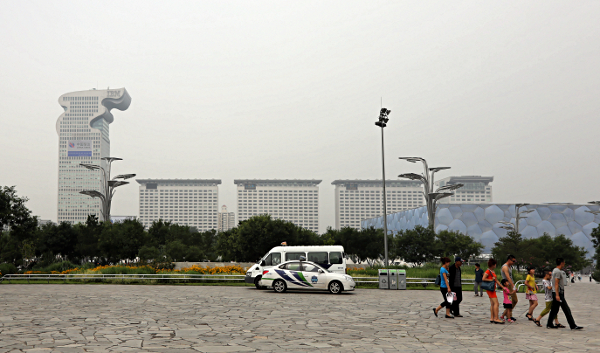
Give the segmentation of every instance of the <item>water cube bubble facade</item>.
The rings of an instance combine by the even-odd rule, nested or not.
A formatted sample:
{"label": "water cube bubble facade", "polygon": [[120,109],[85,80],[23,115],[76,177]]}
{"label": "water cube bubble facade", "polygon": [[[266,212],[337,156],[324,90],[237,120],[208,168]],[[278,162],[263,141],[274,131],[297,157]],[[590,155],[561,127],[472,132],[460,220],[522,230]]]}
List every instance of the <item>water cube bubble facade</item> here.
{"label": "water cube bubble facade", "polygon": [[[588,251],[588,256],[592,256],[594,252],[591,236],[592,230],[600,225],[600,216],[585,211],[600,211],[600,206],[596,205],[548,204],[533,204],[519,208],[520,211],[534,210],[519,221],[519,231],[524,238],[537,238],[547,233],[551,236],[563,234],[568,238],[572,240],[575,245],[583,247]],[[484,251],[489,253],[494,244],[501,237],[506,236],[507,230],[500,228],[502,221],[515,223],[515,204],[440,204],[437,209],[435,223],[435,231],[449,230],[463,233],[482,243],[485,247]],[[426,206],[387,215],[388,231],[393,232],[410,229],[414,229],[418,225],[428,227]],[[383,229],[383,217],[362,220],[361,224],[362,228],[374,227]]]}

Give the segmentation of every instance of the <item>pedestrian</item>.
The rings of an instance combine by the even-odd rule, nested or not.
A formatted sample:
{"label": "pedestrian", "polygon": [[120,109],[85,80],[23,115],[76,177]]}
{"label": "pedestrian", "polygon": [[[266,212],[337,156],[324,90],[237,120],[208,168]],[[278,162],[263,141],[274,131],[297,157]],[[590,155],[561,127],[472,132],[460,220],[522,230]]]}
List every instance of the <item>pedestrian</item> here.
{"label": "pedestrian", "polygon": [[503,303],[504,311],[501,317],[500,316],[500,320],[507,321],[510,323],[515,322],[511,319],[512,315],[512,309],[513,307],[511,299],[510,291],[507,287],[508,283],[508,280],[502,278],[501,283],[504,286],[503,291],[504,298]]}
{"label": "pedestrian", "polygon": [[[550,312],[552,305],[553,300],[552,293],[552,287],[551,278],[552,272],[547,270],[544,273],[544,277],[542,283],[544,287],[545,295],[545,304],[546,304],[544,309],[537,318],[533,320],[538,327],[542,327],[540,322],[543,317]],[[555,317],[554,321],[555,321],[554,325],[559,328],[564,328],[566,327],[558,322],[558,317]]]}
{"label": "pedestrian", "polygon": [[460,304],[462,301],[462,288],[461,268],[463,261],[458,255],[455,259],[455,263],[449,267],[449,280],[451,291],[455,293],[456,297],[452,304],[452,312],[455,317],[464,317],[460,313]]}
{"label": "pedestrian", "polygon": [[[513,311],[516,306],[518,302],[518,296],[517,298],[516,288],[512,273],[512,266],[516,263],[516,259],[514,255],[508,255],[506,263],[502,266],[501,271],[501,275],[502,279],[507,279],[509,283],[509,289],[511,292],[511,296]],[[512,317],[509,318],[516,322],[516,318]]]}
{"label": "pedestrian", "polygon": [[529,309],[525,316],[530,320],[533,321],[533,315],[534,309],[538,306],[537,289],[535,278],[535,268],[533,267],[528,268],[528,273],[525,281],[526,289],[526,298],[529,302]]}
{"label": "pedestrian", "polygon": [[[481,287],[482,280],[483,276],[483,271],[480,267],[480,263],[476,263],[475,266],[476,267],[475,272],[475,279],[474,286],[475,296],[479,296],[482,297],[483,290]],[[479,295],[478,292],[478,287],[479,289]]]}
{"label": "pedestrian", "polygon": [[562,270],[565,266],[565,260],[562,258],[557,258],[556,261],[557,267],[553,270],[551,279],[553,291],[552,294],[553,300],[550,314],[548,318],[547,327],[552,329],[559,328],[552,323],[558,312],[561,308],[572,330],[580,330],[584,327],[577,326],[573,318],[569,307],[566,301],[564,293],[564,287],[566,280],[564,272]]}
{"label": "pedestrian", "polygon": [[504,321],[500,320],[498,317],[498,310],[500,305],[498,303],[498,297],[496,294],[496,283],[504,290],[504,286],[499,282],[494,271],[496,267],[497,263],[495,259],[488,259],[488,268],[483,275],[482,282],[494,282],[493,290],[487,290],[485,291],[490,299],[490,308],[491,318],[490,323],[504,325]]}
{"label": "pedestrian", "polygon": [[580,283],[581,281],[581,274],[578,274],[578,279]]}
{"label": "pedestrian", "polygon": [[451,313],[451,304],[447,300],[447,295],[451,295],[451,291],[449,281],[449,273],[448,269],[450,265],[451,260],[447,257],[442,257],[441,260],[442,265],[440,269],[440,275],[441,279],[440,286],[440,290],[444,300],[438,307],[433,309],[435,315],[437,318],[439,310],[445,307],[446,309],[446,314],[445,318],[454,318],[450,315]]}
{"label": "pedestrian", "polygon": [[592,282],[592,276],[590,273],[589,278],[589,282]]}

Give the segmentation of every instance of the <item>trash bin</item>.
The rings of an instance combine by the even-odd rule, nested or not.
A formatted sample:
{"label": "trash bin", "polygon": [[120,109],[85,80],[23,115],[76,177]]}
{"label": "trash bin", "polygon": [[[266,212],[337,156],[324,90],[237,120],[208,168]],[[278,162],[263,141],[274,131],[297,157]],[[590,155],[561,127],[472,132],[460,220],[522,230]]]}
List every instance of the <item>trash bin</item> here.
{"label": "trash bin", "polygon": [[407,290],[406,289],[406,271],[404,270],[397,270],[397,289]]}
{"label": "trash bin", "polygon": [[388,270],[386,269],[379,269],[379,289],[389,289],[389,283],[388,274]]}
{"label": "trash bin", "polygon": [[397,273],[398,273],[396,269],[389,269],[388,272],[388,277],[389,289],[393,289],[394,290],[398,289],[398,277]]}

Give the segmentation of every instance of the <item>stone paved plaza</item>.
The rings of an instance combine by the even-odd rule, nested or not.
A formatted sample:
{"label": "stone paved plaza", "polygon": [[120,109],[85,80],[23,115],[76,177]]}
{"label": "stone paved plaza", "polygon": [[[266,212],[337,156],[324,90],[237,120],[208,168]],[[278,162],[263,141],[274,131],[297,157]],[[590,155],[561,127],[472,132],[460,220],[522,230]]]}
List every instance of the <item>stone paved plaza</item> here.
{"label": "stone paved plaza", "polygon": [[[90,352],[94,351],[187,352],[407,352],[415,351],[450,352],[561,352],[600,352],[600,285],[583,282],[568,286],[566,296],[578,325],[586,327],[583,331],[572,331],[568,329],[552,330],[537,327],[523,316],[526,309],[524,294],[514,314],[520,319],[514,324],[494,325],[489,323],[489,301],[487,297],[475,297],[468,291],[462,306],[464,318],[451,319],[435,318],[431,309],[441,301],[440,291],[391,291],[364,289],[338,295],[323,293],[290,292],[282,294],[245,287],[228,287],[125,285],[0,285],[2,296],[0,318],[0,352]],[[566,325],[566,319],[559,313],[560,322]],[[543,302],[535,313],[539,313]]]}

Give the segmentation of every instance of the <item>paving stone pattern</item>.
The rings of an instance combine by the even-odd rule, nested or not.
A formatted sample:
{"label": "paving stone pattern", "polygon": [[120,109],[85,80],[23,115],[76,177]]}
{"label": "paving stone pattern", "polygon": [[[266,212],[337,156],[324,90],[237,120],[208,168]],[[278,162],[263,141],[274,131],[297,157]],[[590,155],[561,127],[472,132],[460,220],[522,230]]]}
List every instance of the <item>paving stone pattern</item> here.
{"label": "paving stone pattern", "polygon": [[[431,309],[443,299],[439,291],[391,291],[364,289],[338,295],[324,293],[290,292],[283,294],[246,287],[159,286],[140,285],[1,285],[2,300],[0,306],[0,352],[208,352],[463,352],[600,352],[600,328],[598,316],[600,312],[600,285],[583,282],[568,286],[566,296],[577,323],[586,329],[582,331],[572,331],[568,329],[552,330],[537,327],[524,317],[526,306],[523,294],[516,310],[518,322],[501,326],[489,324],[489,300],[465,292],[462,313],[465,317],[453,319],[435,318]],[[559,313],[559,319],[566,325],[566,319]],[[543,302],[534,313],[540,313]]]}

